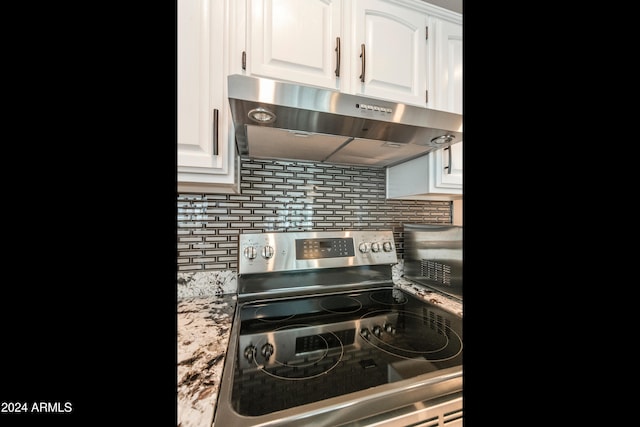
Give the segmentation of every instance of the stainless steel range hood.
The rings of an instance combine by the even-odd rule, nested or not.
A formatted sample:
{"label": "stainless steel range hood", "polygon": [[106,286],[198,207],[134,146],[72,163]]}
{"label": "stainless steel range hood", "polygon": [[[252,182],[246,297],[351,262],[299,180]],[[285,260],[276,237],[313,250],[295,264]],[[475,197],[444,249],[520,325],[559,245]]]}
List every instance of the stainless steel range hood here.
{"label": "stainless steel range hood", "polygon": [[351,95],[332,90],[240,75],[230,75],[228,79],[228,95],[235,131],[238,154],[252,158],[317,161],[335,164],[364,165],[375,167],[388,167],[421,156],[435,149],[443,148],[462,140],[462,115],[355,95]]}

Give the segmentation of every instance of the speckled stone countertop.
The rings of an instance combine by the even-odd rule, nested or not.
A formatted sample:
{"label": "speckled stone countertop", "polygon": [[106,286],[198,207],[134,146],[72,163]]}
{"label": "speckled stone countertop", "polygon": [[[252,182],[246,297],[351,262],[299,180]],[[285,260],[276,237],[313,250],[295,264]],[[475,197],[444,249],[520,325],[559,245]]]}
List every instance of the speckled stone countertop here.
{"label": "speckled stone countertop", "polygon": [[236,305],[236,296],[227,294],[220,296],[199,296],[182,298],[178,300],[177,314],[178,366],[177,414],[179,427],[197,427],[210,426],[212,421],[233,317]]}
{"label": "speckled stone countertop", "polygon": [[[177,396],[178,427],[211,427],[232,323],[237,303],[236,293],[220,293],[232,292],[235,285],[235,275],[226,273],[211,273],[206,279],[201,276],[194,276],[189,273],[179,278],[178,313],[178,385]],[[421,298],[461,317],[463,313],[462,303],[402,277],[402,265],[393,268],[393,279],[394,285]]]}

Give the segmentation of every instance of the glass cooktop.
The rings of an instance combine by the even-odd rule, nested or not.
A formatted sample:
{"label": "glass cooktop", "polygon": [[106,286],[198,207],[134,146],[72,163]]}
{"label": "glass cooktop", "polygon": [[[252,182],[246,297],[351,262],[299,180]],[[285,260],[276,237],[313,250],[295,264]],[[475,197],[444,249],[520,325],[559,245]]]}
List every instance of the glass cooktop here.
{"label": "glass cooktop", "polygon": [[397,288],[380,288],[369,290],[245,303],[239,307],[241,320],[233,383],[232,406],[240,415],[257,416],[418,376],[462,364],[462,319],[457,316]]}

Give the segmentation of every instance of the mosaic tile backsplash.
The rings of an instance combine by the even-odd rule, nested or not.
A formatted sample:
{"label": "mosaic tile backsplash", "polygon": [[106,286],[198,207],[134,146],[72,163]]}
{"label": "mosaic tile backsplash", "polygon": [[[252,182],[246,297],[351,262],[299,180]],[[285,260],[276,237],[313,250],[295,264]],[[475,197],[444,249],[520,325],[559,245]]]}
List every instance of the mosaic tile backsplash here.
{"label": "mosaic tile backsplash", "polygon": [[347,166],[310,162],[246,159],[241,160],[240,179],[241,194],[196,194],[180,193],[177,198],[178,272],[198,271],[237,270],[237,249],[238,235],[242,233],[285,231],[325,231],[355,229],[370,230],[393,229],[399,260],[403,255],[402,224],[410,222],[441,224],[450,224],[452,220],[452,203],[448,201],[385,200],[386,170],[359,166]]}

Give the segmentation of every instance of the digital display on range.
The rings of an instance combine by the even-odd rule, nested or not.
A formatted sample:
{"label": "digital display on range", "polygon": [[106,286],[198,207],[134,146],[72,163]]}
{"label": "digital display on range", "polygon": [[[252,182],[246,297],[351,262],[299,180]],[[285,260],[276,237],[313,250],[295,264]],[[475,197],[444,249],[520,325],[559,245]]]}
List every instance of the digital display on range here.
{"label": "digital display on range", "polygon": [[296,239],[296,259],[300,260],[342,257],[348,257],[355,256],[353,238],[320,238],[316,239]]}

